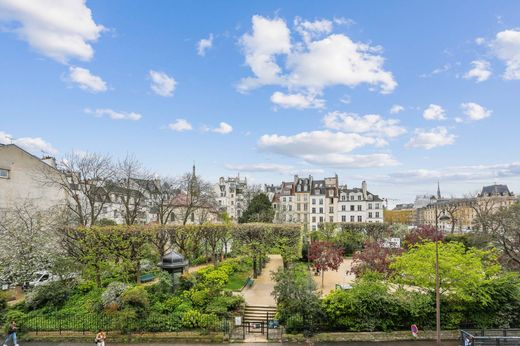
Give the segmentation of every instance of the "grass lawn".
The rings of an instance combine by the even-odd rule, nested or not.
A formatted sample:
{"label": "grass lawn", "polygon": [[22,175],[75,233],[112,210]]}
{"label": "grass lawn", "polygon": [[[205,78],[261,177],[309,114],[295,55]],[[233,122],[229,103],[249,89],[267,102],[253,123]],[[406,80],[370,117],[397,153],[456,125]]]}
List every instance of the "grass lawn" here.
{"label": "grass lawn", "polygon": [[249,270],[248,271],[240,272],[233,273],[230,277],[228,282],[224,288],[227,289],[235,291],[240,290],[244,285],[247,279],[250,275],[251,274]]}

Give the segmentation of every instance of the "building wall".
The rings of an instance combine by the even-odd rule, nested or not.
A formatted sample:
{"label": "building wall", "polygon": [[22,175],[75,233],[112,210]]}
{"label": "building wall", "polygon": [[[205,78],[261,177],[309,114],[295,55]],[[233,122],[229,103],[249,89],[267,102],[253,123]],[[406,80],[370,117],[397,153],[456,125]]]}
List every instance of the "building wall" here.
{"label": "building wall", "polygon": [[8,170],[8,178],[0,178],[0,209],[9,208],[21,203],[30,202],[36,207],[40,209],[47,209],[59,205],[64,205],[65,201],[65,195],[60,188],[43,183],[43,170],[51,172],[51,174],[59,174],[59,172],[51,170],[48,164],[18,147],[14,145],[0,145],[0,169]]}

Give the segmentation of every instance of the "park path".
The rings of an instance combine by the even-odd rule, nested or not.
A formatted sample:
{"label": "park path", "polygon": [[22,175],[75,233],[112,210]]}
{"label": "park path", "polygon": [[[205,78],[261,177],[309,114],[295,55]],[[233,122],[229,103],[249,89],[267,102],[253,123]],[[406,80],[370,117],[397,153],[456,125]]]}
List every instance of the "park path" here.
{"label": "park path", "polygon": [[322,295],[326,295],[335,289],[336,284],[352,284],[355,279],[355,275],[347,272],[350,272],[352,263],[352,258],[345,258],[337,271],[326,271],[324,277],[324,287],[322,290],[321,283],[321,276],[313,276],[318,288],[318,291],[323,291]]}
{"label": "park path", "polygon": [[214,264],[211,263],[207,263],[205,264],[204,264],[193,266],[188,267],[188,272],[191,273],[195,272],[199,270],[207,267]]}
{"label": "park path", "polygon": [[275,300],[271,293],[274,287],[274,282],[271,278],[271,272],[275,271],[283,265],[282,258],[280,255],[269,255],[270,260],[263,269],[261,274],[255,279],[252,288],[245,288],[241,293],[245,300],[246,305],[261,306],[276,306]]}

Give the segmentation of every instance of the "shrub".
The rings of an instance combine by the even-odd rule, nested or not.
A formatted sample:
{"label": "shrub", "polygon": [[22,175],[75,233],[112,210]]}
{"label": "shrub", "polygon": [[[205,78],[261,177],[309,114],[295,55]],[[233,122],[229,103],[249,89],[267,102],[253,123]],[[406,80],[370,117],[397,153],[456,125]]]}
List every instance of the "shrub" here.
{"label": "shrub", "polygon": [[122,307],[122,295],[126,289],[127,289],[128,285],[120,282],[111,282],[107,287],[101,296],[102,305],[105,309],[116,310]]}
{"label": "shrub", "polygon": [[149,307],[149,303],[148,294],[146,290],[145,290],[143,286],[136,286],[125,289],[121,296],[121,301],[122,305],[126,308],[131,308],[135,310],[138,315],[142,316],[148,311]]}
{"label": "shrub", "polygon": [[56,309],[62,306],[70,295],[73,290],[68,286],[62,282],[50,282],[50,283],[37,287],[29,293],[26,297],[26,307],[31,310],[40,308],[45,307]]}

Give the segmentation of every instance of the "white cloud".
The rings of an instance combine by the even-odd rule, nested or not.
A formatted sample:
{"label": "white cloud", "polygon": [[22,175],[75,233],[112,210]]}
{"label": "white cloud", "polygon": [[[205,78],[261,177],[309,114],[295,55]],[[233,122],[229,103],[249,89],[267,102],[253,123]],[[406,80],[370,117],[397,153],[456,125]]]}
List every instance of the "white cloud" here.
{"label": "white cloud", "polygon": [[383,136],[393,138],[406,133],[406,129],[398,125],[401,122],[397,119],[384,119],[380,116],[376,114],[370,114],[362,116],[361,117],[353,113],[344,113],[336,111],[327,114],[324,118],[325,127],[332,129],[348,132],[361,133],[365,133],[369,135]]}
{"label": "white cloud", "polygon": [[403,111],[404,111],[405,108],[403,106],[396,104],[397,105],[393,105],[390,110],[390,114],[397,114]]}
{"label": "white cloud", "polygon": [[21,39],[28,42],[31,47],[42,54],[60,62],[65,63],[72,58],[88,61],[92,59],[94,52],[91,43],[96,42],[105,27],[94,22],[91,11],[86,5],[85,0],[1,0],[0,5],[0,21],[8,23],[17,23],[6,29],[15,32]]}
{"label": "white cloud", "polygon": [[480,105],[476,103],[470,102],[466,103],[462,103],[461,106],[462,109],[464,114],[471,120],[477,121],[488,117],[491,115],[492,111],[487,109]]}
{"label": "white cloud", "polygon": [[446,118],[446,113],[444,109],[440,106],[435,104],[430,104],[428,108],[424,110],[423,114],[423,118],[427,120],[445,120]]}
{"label": "white cloud", "polygon": [[280,76],[281,69],[276,62],[275,56],[281,54],[286,54],[290,53],[291,46],[290,37],[290,32],[285,22],[279,18],[270,20],[261,16],[255,15],[252,19],[253,30],[252,34],[245,33],[240,39],[240,43],[243,48],[246,59],[246,63],[251,69],[255,76],[247,78],[241,80],[238,86],[238,90],[242,92],[246,92],[259,86],[271,84],[279,84],[283,82]]}
{"label": "white cloud", "polygon": [[88,108],[85,108],[85,113],[93,115],[97,117],[101,117],[106,116],[114,120],[125,120],[136,121],[141,119],[142,115],[138,113],[134,112],[129,112],[115,111],[111,109],[98,109],[92,110]]}
{"label": "white cloud", "polygon": [[485,165],[461,166],[453,166],[440,169],[418,169],[392,173],[386,178],[390,181],[400,183],[409,183],[410,181],[419,182],[428,182],[440,180],[444,181],[462,181],[466,182],[473,181],[482,181],[486,183],[494,179],[498,179],[510,177],[520,177],[520,162],[512,162],[512,163]]}
{"label": "white cloud", "polygon": [[482,60],[476,60],[471,62],[473,66],[473,68],[467,72],[464,76],[464,78],[468,79],[475,78],[476,82],[481,82],[486,80],[490,77],[492,73],[490,69],[490,64],[488,61]]}
{"label": "white cloud", "polygon": [[506,69],[502,77],[507,80],[516,80],[520,79],[520,30],[510,29],[512,30],[505,30],[497,33],[495,40],[490,44],[496,56],[506,64]]}
{"label": "white cloud", "polygon": [[320,155],[326,152],[335,153],[346,153],[358,148],[368,145],[376,145],[379,140],[353,133],[348,133],[325,131],[313,131],[300,133],[290,136],[286,136],[274,134],[261,136],[258,142],[259,149],[284,155],[296,157],[301,157],[304,155]]}
{"label": "white cloud", "polygon": [[478,45],[483,45],[485,42],[485,38],[481,37],[477,37],[475,40],[475,43]]}
{"label": "white cloud", "polygon": [[152,81],[151,88],[153,92],[160,96],[167,97],[171,97],[175,89],[177,83],[174,78],[169,76],[165,73],[152,70],[149,70],[149,76]]}
{"label": "white cloud", "polygon": [[179,132],[188,131],[192,130],[192,126],[187,120],[179,118],[180,119],[176,119],[174,123],[172,123],[168,124],[168,126],[171,130]]}
{"label": "white cloud", "polygon": [[40,137],[28,137],[14,138],[9,134],[0,130],[0,143],[5,144],[14,144],[32,153],[37,154],[41,153],[54,155],[58,153],[58,150],[49,143],[44,140]]}
{"label": "white cloud", "polygon": [[213,45],[213,34],[210,34],[208,38],[207,39],[205,38],[198,41],[197,46],[197,54],[201,56],[205,56],[207,50],[211,49]]}
{"label": "white cloud", "polygon": [[89,70],[84,68],[71,66],[69,69],[69,80],[77,84],[81,89],[89,91],[94,93],[103,92],[107,90],[107,86],[105,81],[100,77],[92,74]]}
{"label": "white cloud", "polygon": [[[253,73],[252,77],[243,78],[238,85],[238,90],[243,93],[265,85],[273,85],[288,88],[289,94],[320,95],[325,87],[340,85],[354,87],[360,84],[369,84],[371,88],[379,87],[382,93],[388,93],[393,91],[397,85],[391,73],[383,69],[384,58],[380,55],[381,47],[373,46],[364,43],[354,42],[345,34],[332,34],[333,23],[327,20],[305,21],[299,18],[295,20],[296,31],[302,35],[303,39],[291,41],[291,33],[285,21],[279,18],[271,19],[260,16],[252,16],[252,33],[245,33],[240,40],[247,64]],[[285,64],[283,68],[277,60],[284,57]]]}
{"label": "white cloud", "polygon": [[219,127],[213,129],[212,131],[217,133],[224,134],[228,134],[232,132],[233,131],[233,127],[227,123],[223,122],[220,122]]}
{"label": "white cloud", "polygon": [[323,99],[316,98],[315,95],[307,95],[299,93],[293,94],[287,94],[277,91],[272,94],[271,98],[271,102],[283,108],[294,108],[298,109],[315,108],[323,108],[325,103]]}
{"label": "white cloud", "polygon": [[294,169],[294,167],[290,165],[279,164],[271,163],[253,163],[251,164],[225,164],[225,168],[231,170],[235,171],[250,172],[275,172],[286,173]]}
{"label": "white cloud", "polygon": [[303,155],[302,158],[309,163],[326,166],[333,167],[363,168],[394,166],[399,164],[390,154],[381,153],[362,155],[339,154],[335,153],[328,153],[330,154],[314,155]]}
{"label": "white cloud", "polygon": [[407,147],[416,148],[423,148],[429,150],[437,147],[449,145],[454,143],[456,136],[449,133],[445,127],[438,127],[428,130],[416,129],[415,134],[406,144]]}

